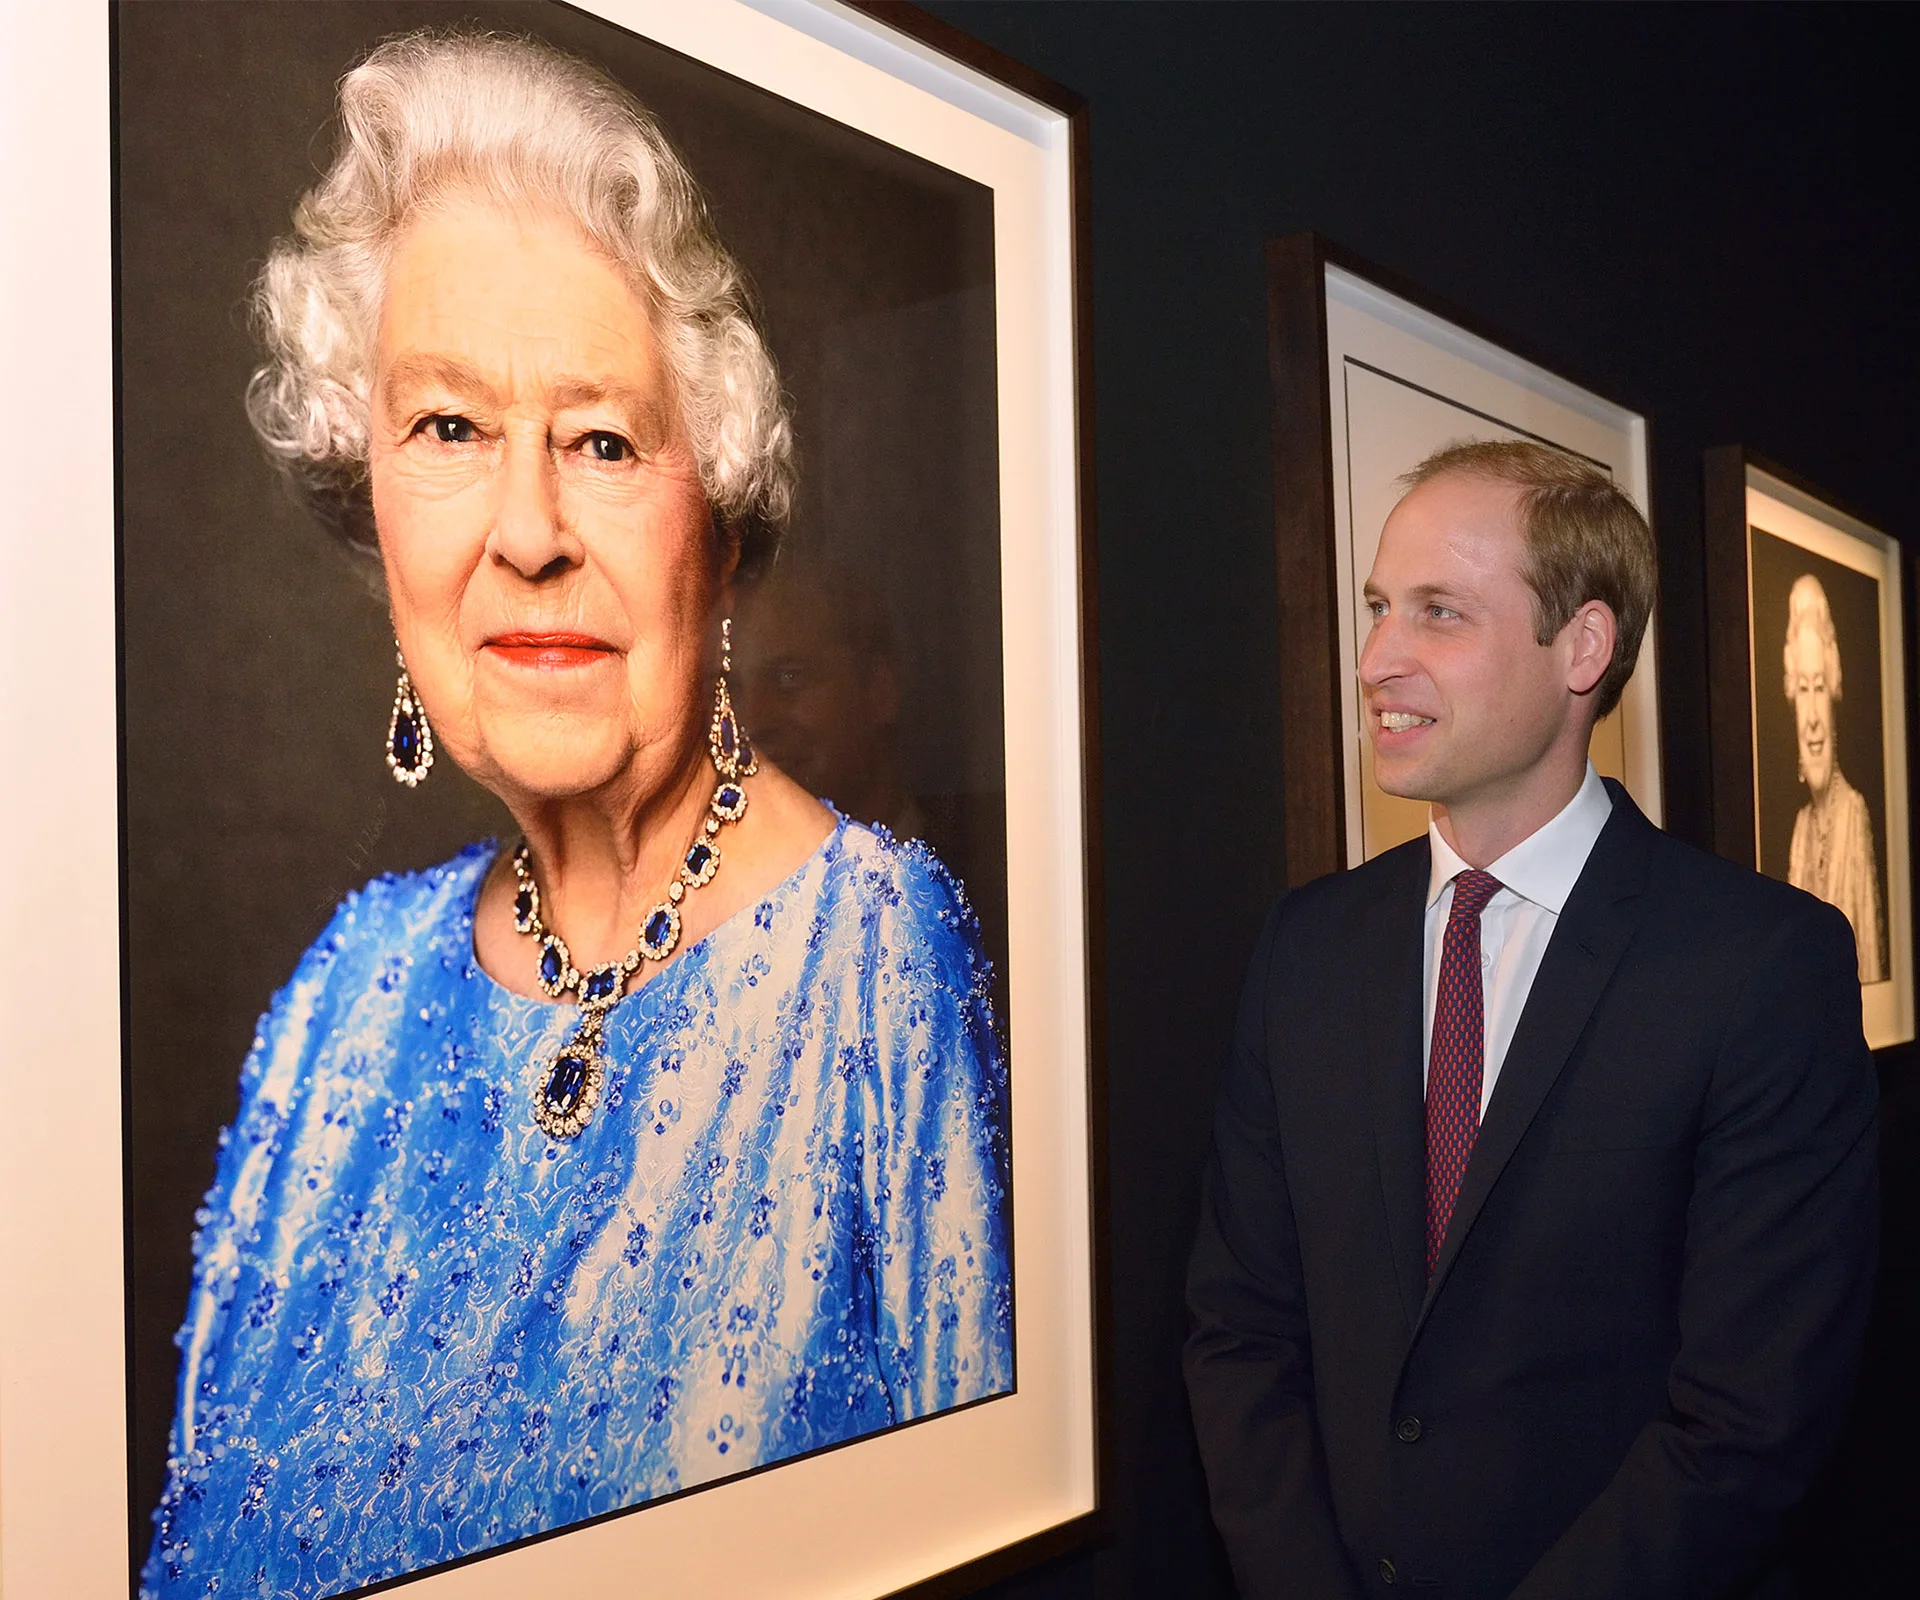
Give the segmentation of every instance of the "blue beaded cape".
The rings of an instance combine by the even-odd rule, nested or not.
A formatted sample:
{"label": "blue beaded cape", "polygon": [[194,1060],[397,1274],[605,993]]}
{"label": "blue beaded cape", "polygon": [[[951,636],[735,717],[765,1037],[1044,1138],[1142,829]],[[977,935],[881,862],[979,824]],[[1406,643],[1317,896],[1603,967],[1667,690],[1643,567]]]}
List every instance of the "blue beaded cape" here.
{"label": "blue beaded cape", "polygon": [[345,900],[261,1021],[199,1225],[167,1482],[141,1584],[142,1596],[325,1596],[433,1565],[1010,1390],[1013,1380],[1007,1090],[976,922],[954,882],[927,850],[845,821],[795,874],[629,994],[608,1013],[605,1098],[579,1139],[556,1144],[531,1119],[539,1069],[566,1039],[578,1010],[507,992],[472,959],[472,908],[496,847],[483,844],[426,873],[380,878]]}

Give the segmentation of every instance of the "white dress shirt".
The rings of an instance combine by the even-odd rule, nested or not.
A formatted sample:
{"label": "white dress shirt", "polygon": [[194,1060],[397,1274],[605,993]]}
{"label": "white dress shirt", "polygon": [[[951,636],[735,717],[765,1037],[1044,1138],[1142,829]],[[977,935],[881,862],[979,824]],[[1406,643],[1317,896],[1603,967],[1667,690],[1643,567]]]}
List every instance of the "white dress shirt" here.
{"label": "white dress shirt", "polygon": [[[1611,799],[1591,762],[1580,788],[1559,814],[1486,868],[1502,885],[1480,916],[1480,934],[1485,1027],[1481,1112],[1484,1116],[1511,1040],[1559,916],[1611,812]],[[1431,868],[1425,919],[1423,1064],[1430,1059],[1434,1008],[1444,934],[1452,902],[1454,877],[1470,868],[1429,821]]]}

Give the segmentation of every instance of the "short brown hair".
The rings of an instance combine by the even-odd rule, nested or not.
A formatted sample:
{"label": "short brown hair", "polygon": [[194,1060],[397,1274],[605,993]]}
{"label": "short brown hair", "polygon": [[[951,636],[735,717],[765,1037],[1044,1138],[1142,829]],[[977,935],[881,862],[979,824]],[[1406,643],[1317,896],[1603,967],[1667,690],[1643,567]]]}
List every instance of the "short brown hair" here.
{"label": "short brown hair", "polygon": [[1549,645],[1581,606],[1594,599],[1609,606],[1618,626],[1613,658],[1596,687],[1596,722],[1614,709],[1634,669],[1658,589],[1657,559],[1649,525],[1636,506],[1604,471],[1585,460],[1549,446],[1525,440],[1461,442],[1446,446],[1428,457],[1400,480],[1406,492],[1447,473],[1470,476],[1520,487],[1520,522],[1527,549],[1524,577],[1533,592],[1536,640]]}

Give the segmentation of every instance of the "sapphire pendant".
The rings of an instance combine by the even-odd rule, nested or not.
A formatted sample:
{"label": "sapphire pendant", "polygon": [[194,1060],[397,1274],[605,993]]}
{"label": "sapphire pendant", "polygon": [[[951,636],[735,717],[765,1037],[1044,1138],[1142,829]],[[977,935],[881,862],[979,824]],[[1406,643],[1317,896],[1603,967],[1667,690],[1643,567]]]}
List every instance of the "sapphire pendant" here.
{"label": "sapphire pendant", "polygon": [[574,1139],[586,1127],[598,1103],[605,1077],[601,1048],[599,1011],[587,1012],[569,1040],[542,1071],[534,1095],[534,1119],[542,1131],[555,1140]]}

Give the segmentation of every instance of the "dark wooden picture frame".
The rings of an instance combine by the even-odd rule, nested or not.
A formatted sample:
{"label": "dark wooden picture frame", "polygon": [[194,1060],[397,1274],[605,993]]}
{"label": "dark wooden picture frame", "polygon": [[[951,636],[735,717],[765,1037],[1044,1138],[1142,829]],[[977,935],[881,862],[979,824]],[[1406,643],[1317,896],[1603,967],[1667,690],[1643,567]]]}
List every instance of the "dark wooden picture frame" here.
{"label": "dark wooden picture frame", "polygon": [[[1704,452],[1703,482],[1713,839],[1716,852],[1745,866],[1794,882],[1783,856],[1786,819],[1800,799],[1785,771],[1794,713],[1780,710],[1785,574],[1803,566],[1830,586],[1870,578],[1877,589],[1879,631],[1865,660],[1878,663],[1878,704],[1868,722],[1880,737],[1859,735],[1860,684],[1844,679],[1851,692],[1819,731],[1837,777],[1850,765],[1865,792],[1879,880],[1878,931],[1862,937],[1879,949],[1863,955],[1863,1007],[1869,1043],[1882,1050],[1914,1039],[1915,973],[1911,864],[1915,858],[1910,770],[1916,734],[1912,654],[1914,568],[1899,541],[1822,489],[1736,444]],[[1821,590],[1820,606],[1830,620],[1845,664],[1849,643],[1867,624]],[[1787,552],[1805,553],[1775,573]],[[1834,899],[1811,881],[1802,886]]]}
{"label": "dark wooden picture frame", "polygon": [[[1525,386],[1529,403],[1552,404],[1618,424],[1624,445],[1612,467],[1644,510],[1650,502],[1650,439],[1646,421],[1559,374],[1559,365],[1405,280],[1312,232],[1301,232],[1267,243],[1268,341],[1278,602],[1287,877],[1292,885],[1357,863],[1354,785],[1361,770],[1344,700],[1352,684],[1341,586],[1357,588],[1356,576],[1341,570],[1363,530],[1341,527],[1342,505],[1355,503],[1344,407],[1334,396],[1329,318],[1329,273],[1345,284],[1342,293],[1366,298],[1446,357],[1483,369],[1494,380]],[[1634,683],[1629,685],[1640,727],[1630,740],[1629,788],[1656,823],[1661,817],[1655,630],[1650,628]],[[1537,430],[1530,415],[1516,415],[1459,393],[1423,387],[1404,374],[1369,367],[1371,374],[1458,411],[1463,436],[1483,426],[1574,450],[1571,441]]]}
{"label": "dark wooden picture frame", "polygon": [[1267,243],[1269,365],[1282,704],[1281,729],[1287,882],[1295,886],[1348,865],[1344,830],[1345,768],[1340,749],[1342,683],[1336,673],[1337,599],[1331,418],[1326,381],[1325,265],[1343,254],[1318,234],[1300,233]]}

